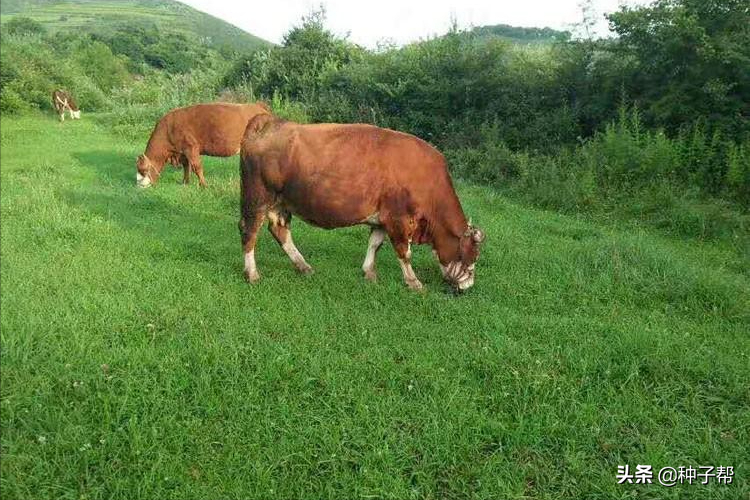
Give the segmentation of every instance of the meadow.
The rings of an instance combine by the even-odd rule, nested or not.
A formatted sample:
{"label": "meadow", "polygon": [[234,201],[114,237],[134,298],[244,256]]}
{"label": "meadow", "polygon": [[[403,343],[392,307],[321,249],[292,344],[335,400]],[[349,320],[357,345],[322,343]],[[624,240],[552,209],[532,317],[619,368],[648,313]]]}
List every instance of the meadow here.
{"label": "meadow", "polygon": [[[744,251],[727,239],[682,238],[639,222],[556,213],[518,204],[492,188],[457,182],[464,209],[487,234],[474,289],[457,297],[447,290],[427,247],[415,250],[415,269],[428,291],[412,293],[403,284],[393,251],[386,245],[378,256],[379,282],[367,283],[359,274],[368,236],[365,228],[325,231],[294,221],[295,242],[317,273],[300,276],[265,230],[256,253],[263,280],[254,287],[244,282],[238,231],[238,159],[205,159],[208,188],[180,185],[181,171],[165,172],[156,188],[141,191],[134,186],[134,160],[148,137],[113,134],[104,117],[85,112],[81,121],[58,123],[50,113],[3,117],[0,144],[2,271],[2,440],[1,483],[3,499],[206,498],[583,498],[736,499],[750,496],[750,384],[750,276]],[[732,485],[617,485],[617,466],[625,464],[663,466],[734,465]]]}

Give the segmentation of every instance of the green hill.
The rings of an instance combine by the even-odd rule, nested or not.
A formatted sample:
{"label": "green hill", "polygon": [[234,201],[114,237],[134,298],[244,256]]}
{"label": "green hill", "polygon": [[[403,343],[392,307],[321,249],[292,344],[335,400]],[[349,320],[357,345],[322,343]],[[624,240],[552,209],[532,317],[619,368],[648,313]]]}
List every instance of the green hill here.
{"label": "green hill", "polygon": [[523,44],[545,44],[570,38],[570,33],[566,31],[555,30],[551,28],[521,27],[501,24],[491,25],[475,27],[467,32],[481,40],[484,39],[501,38],[514,43]]}
{"label": "green hill", "polygon": [[236,50],[250,51],[272,44],[237,27],[210,15],[173,0],[3,0],[0,9],[0,20],[4,22],[16,15],[22,15],[40,21],[49,31],[84,31],[94,33],[108,33],[115,27],[125,25],[134,25],[146,27],[155,27],[164,32],[179,32],[199,38],[208,45],[216,48],[229,47]]}

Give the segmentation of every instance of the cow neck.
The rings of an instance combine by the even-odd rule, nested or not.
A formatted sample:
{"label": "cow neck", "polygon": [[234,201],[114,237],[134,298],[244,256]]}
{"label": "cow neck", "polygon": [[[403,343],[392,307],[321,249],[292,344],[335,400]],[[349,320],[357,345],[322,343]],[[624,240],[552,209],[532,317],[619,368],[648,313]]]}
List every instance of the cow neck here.
{"label": "cow neck", "polygon": [[445,265],[450,262],[456,261],[460,259],[460,239],[467,229],[468,224],[459,203],[458,205],[456,210],[446,210],[442,211],[442,220],[438,221],[433,226],[432,232],[433,236],[433,247],[437,253],[441,264]]}
{"label": "cow neck", "polygon": [[161,145],[158,145],[158,141],[154,141],[153,137],[149,142],[145,151],[145,155],[156,169],[159,174],[160,174],[164,167],[169,155],[169,153],[166,148]]}

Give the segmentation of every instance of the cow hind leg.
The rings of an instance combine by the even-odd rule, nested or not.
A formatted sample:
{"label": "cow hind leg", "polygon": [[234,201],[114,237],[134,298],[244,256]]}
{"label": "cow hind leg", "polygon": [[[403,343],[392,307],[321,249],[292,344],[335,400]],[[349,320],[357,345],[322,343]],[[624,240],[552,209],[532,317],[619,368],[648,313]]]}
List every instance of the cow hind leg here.
{"label": "cow hind leg", "polygon": [[374,226],[371,231],[369,239],[367,253],[362,268],[365,278],[370,281],[376,281],[377,277],[376,268],[375,264],[377,251],[379,250],[386,236],[385,230]]}
{"label": "cow hind leg", "polygon": [[262,225],[265,218],[265,210],[256,210],[251,213],[240,218],[239,227],[244,255],[244,273],[246,278],[250,283],[254,283],[260,280],[260,275],[257,269],[254,252],[257,240],[258,231]]}
{"label": "cow hind leg", "polygon": [[276,240],[288,256],[298,270],[303,274],[311,274],[313,271],[312,267],[308,264],[293,242],[290,225],[291,223],[291,214],[288,212],[274,210],[268,212],[267,216],[269,220],[268,228]]}
{"label": "cow hind leg", "polygon": [[190,182],[190,174],[191,168],[190,163],[188,159],[185,155],[181,155],[180,162],[183,168],[183,184],[188,185]]}
{"label": "cow hind leg", "polygon": [[206,187],[207,183],[204,176],[202,163],[199,158],[196,163],[193,164],[193,170],[198,178],[199,180],[199,185],[202,187]]}
{"label": "cow hind leg", "polygon": [[207,185],[206,181],[204,176],[202,163],[199,150],[193,149],[189,154],[188,159],[193,171],[199,179],[199,183],[201,187],[206,187]]}

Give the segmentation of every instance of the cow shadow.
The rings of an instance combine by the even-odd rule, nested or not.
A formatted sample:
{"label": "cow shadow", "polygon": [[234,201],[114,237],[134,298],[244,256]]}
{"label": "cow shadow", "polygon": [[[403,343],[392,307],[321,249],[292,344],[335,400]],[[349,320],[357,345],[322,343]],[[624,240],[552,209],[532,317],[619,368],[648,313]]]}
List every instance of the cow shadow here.
{"label": "cow shadow", "polygon": [[[136,164],[136,158],[139,153],[133,152],[119,152],[108,150],[91,150],[83,152],[76,152],[72,156],[84,166],[96,172],[100,179],[112,185],[123,186],[135,186]],[[179,178],[175,177],[178,181],[182,179],[182,166],[177,167],[167,164],[162,175],[166,178],[171,177],[170,172],[179,170]]]}
{"label": "cow shadow", "polygon": [[124,186],[126,185],[133,186],[135,183],[135,165],[136,155],[128,152],[117,152],[110,150],[92,150],[83,152],[77,152],[73,154],[73,157],[84,166],[91,169],[96,172],[101,179],[111,184]]}

